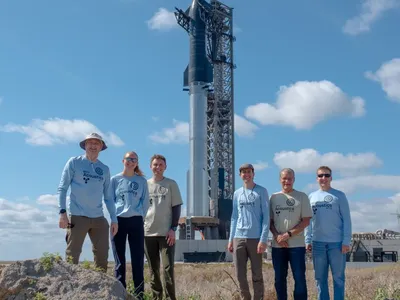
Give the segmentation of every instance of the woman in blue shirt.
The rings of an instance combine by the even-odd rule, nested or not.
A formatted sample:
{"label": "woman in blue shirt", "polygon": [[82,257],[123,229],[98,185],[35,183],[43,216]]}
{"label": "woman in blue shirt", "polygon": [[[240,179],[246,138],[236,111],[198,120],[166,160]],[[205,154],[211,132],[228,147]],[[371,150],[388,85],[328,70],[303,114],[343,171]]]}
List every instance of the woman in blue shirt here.
{"label": "woman in blue shirt", "polygon": [[112,244],[115,261],[115,276],[123,285],[126,289],[126,260],[125,256],[126,248],[126,241],[128,237],[130,251],[132,270],[132,276],[135,287],[135,294],[138,299],[143,299],[144,287],[144,221],[149,205],[149,201],[147,181],[139,167],[137,154],[132,151],[126,153],[122,161],[124,168],[122,172],[112,177],[110,184],[110,199],[114,199],[118,224],[118,233],[113,237]]}

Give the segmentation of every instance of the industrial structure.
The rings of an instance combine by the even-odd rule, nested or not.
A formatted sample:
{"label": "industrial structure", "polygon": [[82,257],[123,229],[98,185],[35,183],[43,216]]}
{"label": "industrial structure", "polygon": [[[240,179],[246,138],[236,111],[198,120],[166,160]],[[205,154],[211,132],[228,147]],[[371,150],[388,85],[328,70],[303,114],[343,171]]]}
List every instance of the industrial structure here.
{"label": "industrial structure", "polygon": [[[190,164],[187,179],[187,216],[181,219],[179,223],[179,240],[195,240],[195,230],[199,231],[202,240],[223,240],[218,243],[226,245],[229,234],[229,227],[234,189],[234,105],[233,71],[235,67],[233,60],[233,26],[232,13],[233,9],[216,0],[209,2],[202,0],[194,0],[186,11],[176,8],[175,16],[179,25],[186,30],[189,35],[190,54],[188,66],[184,72],[183,84],[184,90],[189,92],[190,104],[189,141],[190,147]],[[216,246],[210,248],[222,248]]]}
{"label": "industrial structure", "polygon": [[352,240],[351,249],[347,256],[347,261],[356,262],[398,262],[398,254],[400,250],[400,232],[384,229],[374,232],[358,233],[352,233]]}

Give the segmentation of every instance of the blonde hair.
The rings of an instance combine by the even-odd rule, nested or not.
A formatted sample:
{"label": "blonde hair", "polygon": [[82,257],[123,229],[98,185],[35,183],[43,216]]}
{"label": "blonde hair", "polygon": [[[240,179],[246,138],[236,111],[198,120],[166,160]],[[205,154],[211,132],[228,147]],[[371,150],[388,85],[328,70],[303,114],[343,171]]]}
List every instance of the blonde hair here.
{"label": "blonde hair", "polygon": [[[141,170],[139,166],[139,162],[137,162],[137,164],[134,170],[135,174],[140,176],[144,176],[144,174],[142,170]],[[133,151],[129,151],[125,153],[124,158],[125,159],[127,155],[132,154],[136,155],[139,160],[137,153]]]}

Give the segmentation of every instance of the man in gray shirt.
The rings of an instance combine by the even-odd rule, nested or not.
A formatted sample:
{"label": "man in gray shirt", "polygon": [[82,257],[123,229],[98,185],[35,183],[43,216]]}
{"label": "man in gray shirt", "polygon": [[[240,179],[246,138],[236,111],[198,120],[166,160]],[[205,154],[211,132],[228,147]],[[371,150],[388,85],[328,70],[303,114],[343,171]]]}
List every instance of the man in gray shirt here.
{"label": "man in gray shirt", "polygon": [[[145,240],[145,252],[150,268],[150,282],[153,298],[158,300],[165,299],[176,300],[175,282],[174,275],[174,257],[176,237],[175,234],[177,228],[183,202],[179,188],[175,180],[163,176],[167,166],[165,157],[156,153],[150,160],[150,167],[154,175],[147,181],[149,192],[149,208],[144,222]],[[160,276],[160,255],[164,271],[165,287],[164,292]]]}
{"label": "man in gray shirt", "polygon": [[308,226],[312,216],[312,212],[308,196],[304,193],[293,189],[293,184],[295,180],[295,174],[292,169],[286,168],[280,172],[280,182],[282,186],[282,191],[273,194],[270,199],[270,216],[271,220],[270,229],[273,235],[272,250],[272,260],[275,273],[275,287],[278,300],[287,300],[287,284],[288,264],[290,263],[295,283],[294,295],[294,300],[307,300],[307,294],[305,256],[306,251],[305,246],[304,229]]}

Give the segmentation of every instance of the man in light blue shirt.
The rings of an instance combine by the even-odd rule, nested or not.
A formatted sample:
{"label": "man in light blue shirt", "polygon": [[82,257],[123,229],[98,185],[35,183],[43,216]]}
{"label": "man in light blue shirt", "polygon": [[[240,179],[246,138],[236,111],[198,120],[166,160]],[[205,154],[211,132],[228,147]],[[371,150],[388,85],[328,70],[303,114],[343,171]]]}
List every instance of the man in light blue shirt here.
{"label": "man in light blue shirt", "polygon": [[326,166],[320,166],[317,171],[317,182],[319,183],[320,189],[314,192],[309,195],[310,202],[313,212],[312,220],[306,230],[306,237],[305,239],[307,250],[312,252],[313,261],[315,276],[318,292],[318,300],[329,300],[328,272],[330,266],[332,274],[334,287],[334,300],[345,300],[345,281],[346,253],[350,251],[350,247],[352,232],[352,225],[348,200],[343,192],[335,189],[331,187],[332,176],[332,172],[330,168]]}
{"label": "man in light blue shirt", "polygon": [[[108,148],[100,135],[93,133],[85,138],[80,144],[80,147],[85,150],[85,154],[80,156],[70,158],[67,162],[63,170],[58,190],[59,213],[60,215],[59,228],[67,228],[67,234],[66,238],[67,244],[66,254],[67,258],[71,257],[74,264],[78,264],[83,244],[87,234],[89,234],[93,247],[94,260],[96,267],[101,268],[104,272],[107,270],[109,245],[109,225],[103,213],[103,208],[102,199],[104,194],[104,200],[111,219],[111,233],[114,237],[118,230],[118,224],[116,214],[115,205],[113,201],[107,198],[108,191],[110,183],[110,172],[108,166],[104,165],[98,158],[99,152]],[[68,211],[69,219],[67,215],[67,208],[66,204],[67,192],[70,187],[71,189]]]}
{"label": "man in light blue shirt", "polygon": [[267,189],[259,185],[254,182],[254,167],[250,164],[244,164],[239,168],[239,172],[244,184],[243,186],[235,191],[233,198],[233,204],[229,242],[227,247],[229,251],[234,253],[234,261],[236,268],[236,274],[239,284],[242,298],[245,300],[251,300],[251,296],[247,279],[247,264],[249,258],[251,262],[252,278],[254,293],[254,300],[260,300],[264,299],[264,286],[262,270],[262,254],[266,249],[269,230],[270,218],[269,214],[268,193]]}

